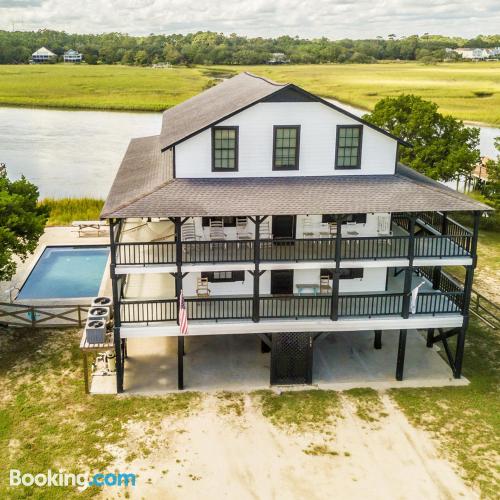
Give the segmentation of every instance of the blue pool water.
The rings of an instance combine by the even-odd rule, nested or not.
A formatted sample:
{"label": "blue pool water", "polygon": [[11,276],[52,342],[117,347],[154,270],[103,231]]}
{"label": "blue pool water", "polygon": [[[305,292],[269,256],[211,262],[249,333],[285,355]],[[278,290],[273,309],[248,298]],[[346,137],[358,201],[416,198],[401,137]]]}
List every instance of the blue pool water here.
{"label": "blue pool water", "polygon": [[70,298],[89,297],[97,296],[109,253],[109,247],[90,247],[47,247],[42,254],[18,294],[16,299]]}

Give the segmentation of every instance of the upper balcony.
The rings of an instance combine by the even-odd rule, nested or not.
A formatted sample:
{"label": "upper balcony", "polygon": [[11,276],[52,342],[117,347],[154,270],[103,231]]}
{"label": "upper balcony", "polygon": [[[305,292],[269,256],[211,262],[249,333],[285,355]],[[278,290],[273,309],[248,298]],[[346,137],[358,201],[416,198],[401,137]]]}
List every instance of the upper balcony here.
{"label": "upper balcony", "polygon": [[[337,228],[336,223],[328,222],[328,216],[292,216],[287,223],[286,216],[270,217],[260,224],[259,239],[255,240],[255,226],[251,218],[234,218],[231,226],[212,229],[204,220],[184,220],[181,245],[176,245],[174,225],[168,221],[131,221],[126,223],[115,246],[115,262],[118,273],[131,272],[141,272],[140,268],[149,267],[153,269],[163,268],[167,271],[175,270],[179,262],[188,269],[194,266],[206,266],[236,264],[243,268],[251,266],[258,259],[262,269],[278,264],[319,266],[337,259],[337,252],[342,265],[353,267],[366,265],[368,261],[384,261],[384,265],[406,265],[410,256],[409,214],[392,214],[391,218],[373,214],[362,214],[362,217],[342,224]],[[466,228],[439,212],[424,212],[417,215],[414,242],[414,265],[437,265],[470,264],[472,233]]]}

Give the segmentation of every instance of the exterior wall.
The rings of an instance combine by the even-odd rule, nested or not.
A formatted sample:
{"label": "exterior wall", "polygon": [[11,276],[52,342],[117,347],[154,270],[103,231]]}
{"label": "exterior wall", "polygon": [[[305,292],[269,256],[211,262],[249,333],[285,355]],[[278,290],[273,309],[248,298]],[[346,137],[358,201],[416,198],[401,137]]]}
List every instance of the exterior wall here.
{"label": "exterior wall", "polygon": [[[362,293],[384,291],[386,282],[386,267],[378,268],[365,268],[363,278],[345,279],[340,280],[340,293],[344,293],[357,292]],[[211,291],[211,296],[244,295],[253,295],[253,276],[249,273],[245,271],[245,280],[238,282],[209,283],[209,288]],[[306,283],[320,283],[320,269],[296,269],[294,272],[294,293],[297,293],[296,285]],[[197,280],[201,275],[201,273],[188,273],[183,280],[183,288],[185,297],[196,296],[196,288]],[[267,270],[260,278],[260,295],[266,295],[270,294],[271,278],[271,273]]]}
{"label": "exterior wall", "polygon": [[[211,157],[211,129],[206,130],[181,143],[176,146],[176,177],[183,178],[299,176],[346,175],[377,175],[394,174],[397,144],[395,140],[367,126],[363,126],[363,137],[361,159],[361,169],[335,170],[335,145],[337,125],[359,125],[359,122],[323,104],[316,102],[291,102],[273,103],[258,103],[218,124],[223,125],[239,126],[239,170],[235,172],[212,172]],[[272,171],[273,145],[273,125],[301,125],[300,138],[299,170]]]}

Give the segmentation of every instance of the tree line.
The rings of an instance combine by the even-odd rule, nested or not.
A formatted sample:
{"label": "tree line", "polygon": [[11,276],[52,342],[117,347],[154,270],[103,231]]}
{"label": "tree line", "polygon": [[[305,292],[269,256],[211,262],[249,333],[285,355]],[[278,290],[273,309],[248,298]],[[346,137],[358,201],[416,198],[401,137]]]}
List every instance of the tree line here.
{"label": "tree line", "polygon": [[382,60],[418,60],[430,62],[459,58],[455,53],[446,53],[445,48],[468,47],[479,47],[484,48],[500,46],[500,35],[479,36],[471,39],[433,35],[398,37],[394,34],[388,36],[362,40],[331,40],[327,38],[307,39],[282,35],[276,38],[246,37],[235,34],[226,35],[209,31],[186,34],[135,36],[118,33],[92,34],[69,34],[63,31],[46,30],[32,31],[0,31],[0,64],[20,64],[29,62],[32,53],[43,45],[62,58],[65,50],[74,49],[84,54],[85,61],[89,64],[108,64],[149,65],[157,63],[188,64],[265,64],[271,59],[273,53],[283,53],[291,63],[370,63]]}

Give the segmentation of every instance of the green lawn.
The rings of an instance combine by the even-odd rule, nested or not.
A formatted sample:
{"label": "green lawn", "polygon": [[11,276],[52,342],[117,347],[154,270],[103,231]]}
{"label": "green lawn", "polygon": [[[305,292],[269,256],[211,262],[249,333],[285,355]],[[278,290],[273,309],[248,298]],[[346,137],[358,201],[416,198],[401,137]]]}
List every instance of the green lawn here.
{"label": "green lawn", "polygon": [[246,70],[281,81],[295,83],[314,93],[369,109],[381,98],[406,93],[414,93],[438,103],[442,110],[464,120],[500,125],[500,63],[464,63],[429,65],[410,62],[389,62],[374,64],[345,64],[258,66],[247,67],[231,66],[159,69],[119,66],[68,66],[58,65],[36,66],[0,66],[0,104],[32,106],[132,110],[161,110],[179,103],[204,89],[215,76],[224,76]]}

